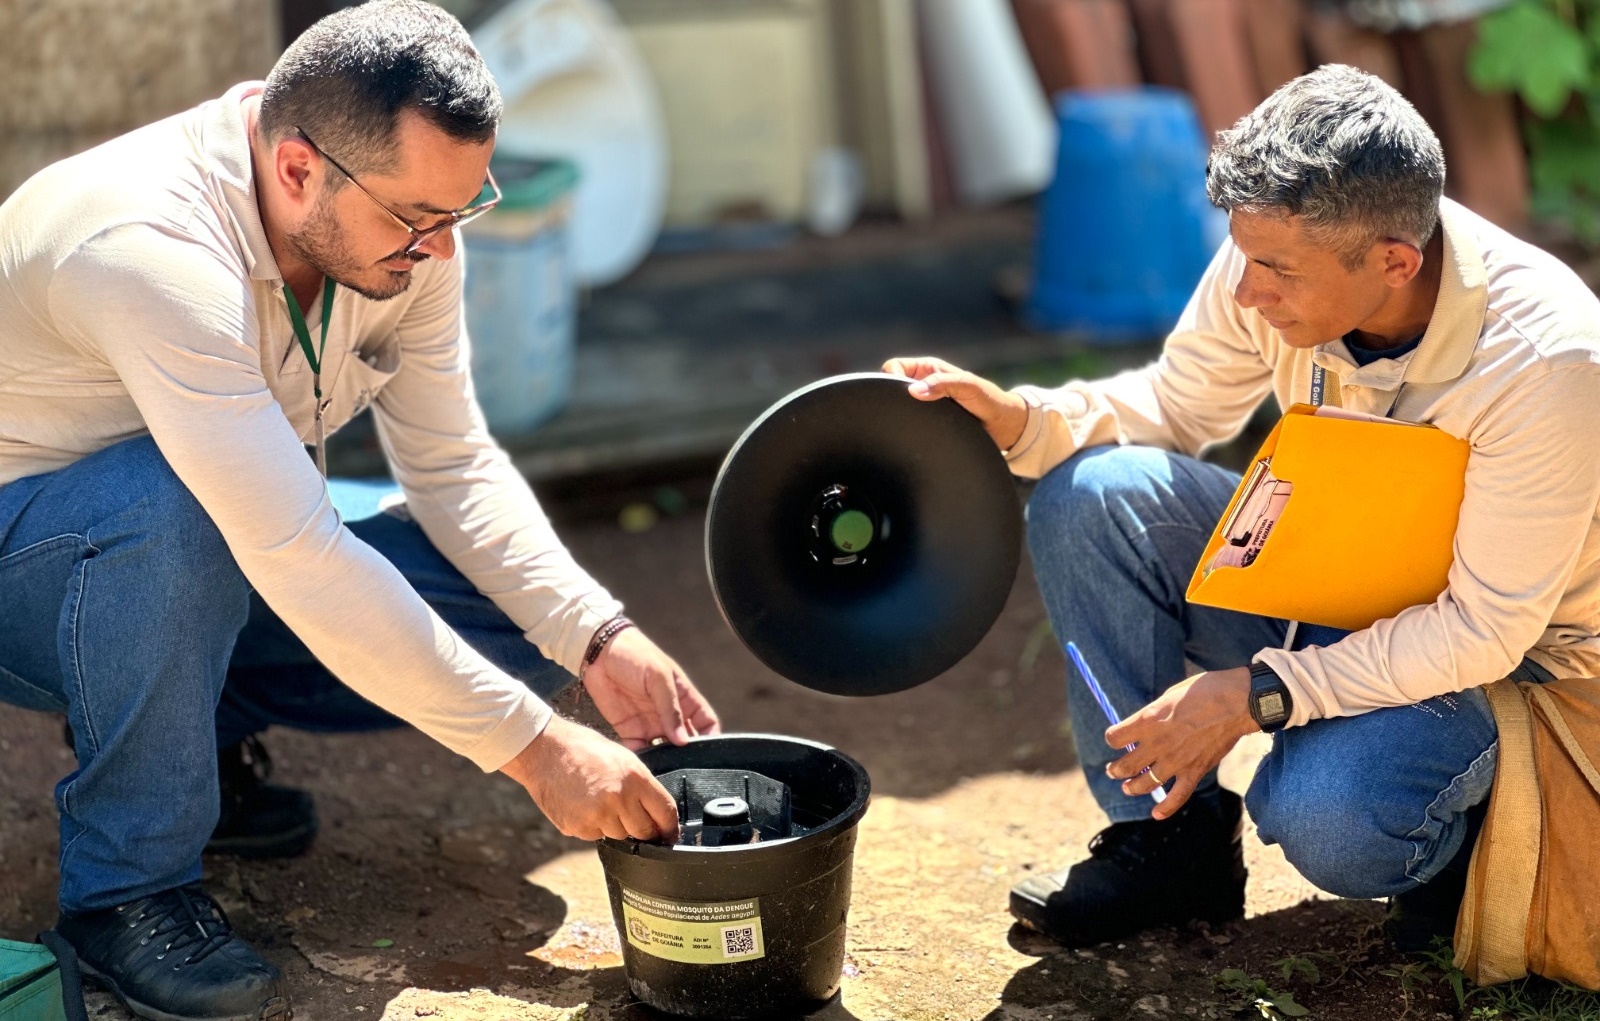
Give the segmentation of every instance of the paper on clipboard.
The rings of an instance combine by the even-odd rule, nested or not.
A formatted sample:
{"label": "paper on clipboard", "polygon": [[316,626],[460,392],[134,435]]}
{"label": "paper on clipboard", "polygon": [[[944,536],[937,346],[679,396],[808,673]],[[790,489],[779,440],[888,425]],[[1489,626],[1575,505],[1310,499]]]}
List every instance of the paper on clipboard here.
{"label": "paper on clipboard", "polygon": [[1401,425],[1414,425],[1414,423],[1399,422],[1384,416],[1348,409],[1338,406],[1323,405],[1316,408],[1313,413],[1316,417]]}

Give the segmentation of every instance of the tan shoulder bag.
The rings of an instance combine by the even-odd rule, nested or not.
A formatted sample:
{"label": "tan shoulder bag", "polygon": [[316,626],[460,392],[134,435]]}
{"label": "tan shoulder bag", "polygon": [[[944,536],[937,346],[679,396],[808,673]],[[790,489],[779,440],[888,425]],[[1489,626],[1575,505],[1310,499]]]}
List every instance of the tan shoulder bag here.
{"label": "tan shoulder bag", "polygon": [[1531,973],[1600,991],[1600,768],[1600,679],[1563,679],[1540,685],[1503,680],[1486,687],[1499,732],[1498,765],[1487,816],[1469,867],[1468,884],[1456,925],[1455,964],[1473,981],[1484,985],[1521,978]]}

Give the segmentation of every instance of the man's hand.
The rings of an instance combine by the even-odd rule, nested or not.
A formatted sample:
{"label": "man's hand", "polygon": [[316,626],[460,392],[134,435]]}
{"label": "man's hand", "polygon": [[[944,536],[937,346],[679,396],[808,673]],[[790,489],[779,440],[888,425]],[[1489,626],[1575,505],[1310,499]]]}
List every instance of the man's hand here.
{"label": "man's hand", "polygon": [[882,372],[908,378],[914,381],[908,388],[913,397],[929,401],[949,397],[977,418],[1001,450],[1008,450],[1020,440],[1027,422],[1028,407],[1020,396],[1003,390],[990,381],[934,357],[893,358],[883,365]]}
{"label": "man's hand", "polygon": [[671,796],[634,754],[586,727],[554,716],[542,734],[501,770],[521,784],[561,833],[586,840],[633,837],[645,841],[675,842],[679,831],[677,807]]}
{"label": "man's hand", "polygon": [[618,633],[583,673],[583,683],[602,715],[612,725],[624,747],[636,750],[647,747],[658,737],[680,746],[694,736],[720,733],[718,716],[677,664],[636,627],[629,627]]}
{"label": "man's hand", "polygon": [[1259,730],[1248,710],[1249,668],[1200,673],[1180,683],[1135,714],[1104,732],[1108,744],[1119,749],[1133,744],[1138,746],[1106,767],[1109,777],[1124,780],[1122,790],[1130,796],[1146,795],[1162,784],[1175,781],[1164,802],[1152,809],[1153,818],[1168,819],[1186,803],[1202,777],[1216,767],[1242,736]]}

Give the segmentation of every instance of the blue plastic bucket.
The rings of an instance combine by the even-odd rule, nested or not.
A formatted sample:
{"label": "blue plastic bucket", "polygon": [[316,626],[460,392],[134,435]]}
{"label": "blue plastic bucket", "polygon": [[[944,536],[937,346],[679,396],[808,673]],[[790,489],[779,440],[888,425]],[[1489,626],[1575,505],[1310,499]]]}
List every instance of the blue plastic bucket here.
{"label": "blue plastic bucket", "polygon": [[1059,93],[1054,102],[1060,130],[1056,174],[1040,201],[1036,230],[1034,280],[1024,318],[1035,330],[1079,332],[1092,342],[1114,343],[1159,339],[1174,325],[1227,230],[1226,216],[1206,201],[1204,185],[1208,148],[1190,99],[1184,93],[1154,86],[1130,90]]}
{"label": "blue plastic bucket", "polygon": [[567,224],[577,172],[570,162],[497,158],[490,164],[504,195],[499,206],[462,229],[467,262],[465,305],[475,391],[491,431],[503,437],[527,433],[558,412],[569,398],[573,378],[576,319],[576,286],[571,264]]}

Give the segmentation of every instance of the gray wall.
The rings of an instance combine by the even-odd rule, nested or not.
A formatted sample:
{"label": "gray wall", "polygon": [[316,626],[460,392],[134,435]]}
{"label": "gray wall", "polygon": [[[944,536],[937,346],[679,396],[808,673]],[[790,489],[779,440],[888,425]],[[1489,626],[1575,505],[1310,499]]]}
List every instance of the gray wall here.
{"label": "gray wall", "polygon": [[0,197],[7,195],[31,174],[51,162],[222,93],[235,82],[264,76],[281,50],[277,0],[0,0]]}

